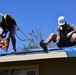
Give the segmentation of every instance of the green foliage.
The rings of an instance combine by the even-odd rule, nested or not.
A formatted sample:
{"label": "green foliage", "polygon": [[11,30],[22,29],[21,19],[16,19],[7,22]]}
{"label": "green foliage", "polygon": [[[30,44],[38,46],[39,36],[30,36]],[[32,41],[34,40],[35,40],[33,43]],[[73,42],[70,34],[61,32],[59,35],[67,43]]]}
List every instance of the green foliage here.
{"label": "green foliage", "polygon": [[26,50],[30,49],[39,48],[40,47],[39,43],[42,38],[42,34],[40,29],[34,29],[36,30],[31,30],[27,35],[28,39],[27,40],[27,45],[23,45],[22,49],[21,47],[17,49],[20,50]]}
{"label": "green foliage", "polygon": [[[36,30],[32,30],[27,34],[27,38],[29,39],[26,39],[27,43],[26,45],[23,45],[22,49],[21,47],[17,49],[20,50],[26,50],[31,49],[40,48],[39,41],[40,43],[40,41],[43,37],[42,33],[40,29],[34,29]],[[55,44],[52,42],[47,46],[50,47],[54,47]]]}

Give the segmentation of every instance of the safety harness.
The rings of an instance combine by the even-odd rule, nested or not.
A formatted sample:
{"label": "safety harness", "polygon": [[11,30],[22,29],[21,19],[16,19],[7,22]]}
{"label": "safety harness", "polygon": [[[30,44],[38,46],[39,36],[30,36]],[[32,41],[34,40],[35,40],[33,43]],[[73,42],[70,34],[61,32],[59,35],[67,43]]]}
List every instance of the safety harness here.
{"label": "safety harness", "polygon": [[6,19],[7,15],[5,14],[4,13],[4,18],[6,25],[8,25],[6,21]]}

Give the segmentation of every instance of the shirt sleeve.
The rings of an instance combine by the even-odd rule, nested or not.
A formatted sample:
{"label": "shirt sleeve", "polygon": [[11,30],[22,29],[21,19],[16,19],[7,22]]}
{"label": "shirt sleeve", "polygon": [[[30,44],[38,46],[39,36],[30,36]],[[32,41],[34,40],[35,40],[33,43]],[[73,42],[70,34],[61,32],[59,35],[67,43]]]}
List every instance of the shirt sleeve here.
{"label": "shirt sleeve", "polygon": [[76,29],[76,25],[72,24],[70,24],[70,27],[74,29]]}

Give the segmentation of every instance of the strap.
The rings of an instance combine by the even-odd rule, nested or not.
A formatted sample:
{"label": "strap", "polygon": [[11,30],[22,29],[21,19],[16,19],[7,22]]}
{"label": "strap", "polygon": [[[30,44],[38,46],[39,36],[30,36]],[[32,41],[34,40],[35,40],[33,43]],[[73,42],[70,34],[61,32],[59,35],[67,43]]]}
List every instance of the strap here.
{"label": "strap", "polygon": [[67,27],[68,31],[70,28],[70,26],[68,24]]}
{"label": "strap", "polygon": [[6,16],[8,15],[4,14],[4,18],[6,25],[8,25],[6,21]]}

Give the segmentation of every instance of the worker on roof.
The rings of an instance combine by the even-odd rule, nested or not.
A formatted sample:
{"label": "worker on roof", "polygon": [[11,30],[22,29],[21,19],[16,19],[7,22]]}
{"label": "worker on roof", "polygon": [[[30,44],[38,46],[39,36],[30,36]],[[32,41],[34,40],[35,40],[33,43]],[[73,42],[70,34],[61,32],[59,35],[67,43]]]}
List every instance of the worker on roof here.
{"label": "worker on roof", "polygon": [[9,15],[8,14],[4,14],[0,13],[0,28],[1,26],[3,30],[6,35],[8,31],[9,32],[8,39],[12,38],[11,39],[13,48],[12,47],[12,52],[16,52],[16,40],[15,36],[17,23],[16,22],[14,19],[15,18],[13,18]]}
{"label": "worker on roof", "polygon": [[43,49],[47,49],[47,45],[52,41],[56,43],[58,47],[63,47],[72,46],[76,45],[76,27],[73,25],[67,23],[65,17],[64,16],[60,16],[58,19],[58,25],[57,30],[57,34],[53,33],[51,33],[49,37],[47,39],[45,43],[44,44],[43,40],[40,41],[40,45]]}

